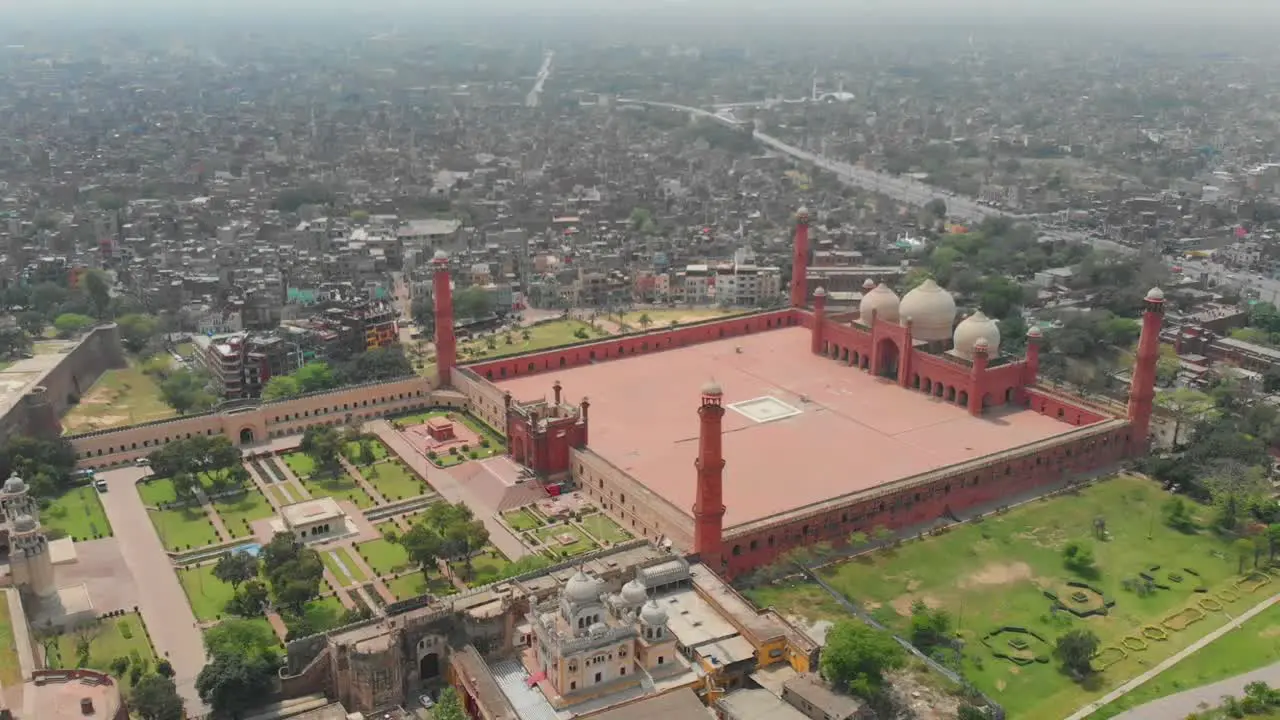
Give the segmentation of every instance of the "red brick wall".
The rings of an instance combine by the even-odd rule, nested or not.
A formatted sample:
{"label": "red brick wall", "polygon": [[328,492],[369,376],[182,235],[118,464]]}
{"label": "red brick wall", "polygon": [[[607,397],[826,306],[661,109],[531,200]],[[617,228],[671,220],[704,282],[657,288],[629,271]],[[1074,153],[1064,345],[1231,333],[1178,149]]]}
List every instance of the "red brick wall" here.
{"label": "red brick wall", "polygon": [[1026,389],[1029,404],[1030,408],[1044,415],[1056,418],[1066,423],[1074,425],[1086,425],[1102,421],[1108,417],[1099,410],[1080,406],[1069,399],[1038,388],[1031,387]]}
{"label": "red brick wall", "polygon": [[634,355],[670,349],[788,326],[801,324],[801,313],[786,309],[751,315],[718,319],[671,329],[637,333],[538,352],[467,364],[467,368],[480,377],[494,381],[596,362],[618,359]]}

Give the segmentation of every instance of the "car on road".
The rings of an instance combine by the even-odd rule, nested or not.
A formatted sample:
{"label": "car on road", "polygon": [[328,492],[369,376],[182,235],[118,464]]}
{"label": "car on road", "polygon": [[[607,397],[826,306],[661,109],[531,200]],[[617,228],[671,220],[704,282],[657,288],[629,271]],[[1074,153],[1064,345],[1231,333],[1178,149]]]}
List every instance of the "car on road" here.
{"label": "car on road", "polygon": [[105,480],[101,479],[96,479],[92,484],[95,489],[100,493],[104,493],[108,491],[108,486]]}
{"label": "car on road", "polygon": [[139,457],[134,462],[135,466],[142,467],[150,467],[150,462],[149,458],[145,457]]}
{"label": "car on road", "polygon": [[422,707],[429,710],[434,707],[435,703],[429,695],[424,694],[419,696],[418,700]]}

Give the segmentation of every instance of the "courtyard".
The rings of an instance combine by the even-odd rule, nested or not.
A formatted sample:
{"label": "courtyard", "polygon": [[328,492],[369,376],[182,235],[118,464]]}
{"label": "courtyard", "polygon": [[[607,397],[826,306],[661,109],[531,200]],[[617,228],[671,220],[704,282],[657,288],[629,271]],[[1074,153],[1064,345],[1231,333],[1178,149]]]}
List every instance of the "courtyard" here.
{"label": "courtyard", "polygon": [[[83,667],[110,673],[112,663],[118,658],[126,658],[133,664],[155,668],[156,657],[141,617],[132,612],[117,616],[102,617],[90,625],[43,638],[41,642],[46,664],[49,668],[74,668]],[[79,650],[83,639],[88,641],[88,657],[80,657]],[[129,684],[129,677],[127,673],[120,681],[126,689]]]}
{"label": "courtyard", "polygon": [[[917,601],[948,612],[965,645],[964,674],[1015,717],[1060,718],[1129,678],[1138,675],[1259,601],[1275,587],[1263,575],[1257,582],[1237,583],[1238,560],[1228,541],[1204,530],[1188,535],[1165,526],[1161,506],[1170,497],[1154,482],[1123,475],[1071,494],[1035,502],[950,529],[940,534],[824,567],[819,574],[838,591],[899,633],[908,633],[911,605]],[[1071,681],[1051,659],[1015,663],[992,654],[1011,639],[987,637],[1003,628],[1022,628],[1044,639],[1043,649],[1027,651],[1041,656],[1057,637],[1074,628],[1087,628],[1101,639],[1101,650],[1095,660],[1096,676],[1082,685]],[[811,582],[792,582],[747,590],[747,595],[760,606],[773,606],[784,615],[810,622],[844,615],[832,601],[822,601],[823,591]],[[1097,569],[1082,575],[1064,568],[1062,549],[1073,540],[1091,545]],[[1068,605],[1115,601],[1106,613],[1082,618],[1051,601],[1049,592]],[[1147,594],[1128,590],[1144,572],[1159,585]],[[1202,528],[1209,520],[1210,508],[1191,506]],[[1099,538],[1095,522],[1106,527]],[[1070,582],[1088,585],[1089,589],[1066,585]]]}
{"label": "courtyard", "polygon": [[62,419],[64,430],[70,434],[143,423],[175,416],[176,412],[163,401],[158,386],[153,378],[147,375],[133,362],[128,367],[106,370],[83,395],[79,403],[70,409]]}
{"label": "courtyard", "polygon": [[379,462],[358,468],[362,475],[387,501],[393,502],[430,493],[431,487],[400,460],[396,458]]}
{"label": "courtyard", "polygon": [[[506,454],[506,447],[502,436],[470,413],[449,408],[437,408],[393,418],[392,424],[414,447],[420,449],[435,466],[445,468],[473,459],[483,459]],[[457,440],[449,442],[439,442],[430,437],[425,426],[429,420],[444,418],[453,421]]]}
{"label": "courtyard", "polygon": [[372,499],[345,470],[340,469],[334,473],[322,473],[318,471],[313,460],[305,454],[300,452],[284,454],[282,458],[292,472],[296,475],[313,498],[331,497],[336,499],[349,501],[362,510],[374,506]]}

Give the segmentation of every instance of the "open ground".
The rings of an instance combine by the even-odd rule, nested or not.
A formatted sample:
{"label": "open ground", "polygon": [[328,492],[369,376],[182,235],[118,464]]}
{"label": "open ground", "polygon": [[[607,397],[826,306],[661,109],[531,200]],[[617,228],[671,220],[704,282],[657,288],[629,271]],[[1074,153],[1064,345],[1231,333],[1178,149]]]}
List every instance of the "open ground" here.
{"label": "open ground", "polygon": [[160,394],[159,388],[153,379],[142,372],[134,363],[126,368],[106,370],[85,393],[78,404],[69,410],[62,420],[64,430],[69,434],[143,423],[175,416],[176,412],[164,402]]}
{"label": "open ground", "polygon": [[[916,600],[949,612],[966,646],[963,673],[1016,717],[1059,718],[1142,672],[1219,626],[1272,591],[1272,582],[1254,594],[1234,586],[1238,561],[1227,540],[1207,531],[1184,535],[1163,525],[1161,507],[1169,497],[1155,482],[1122,475],[1078,492],[1037,502],[952,529],[940,535],[822,568],[821,574],[835,589],[905,635],[911,606]],[[1046,655],[1055,639],[1072,628],[1086,628],[1099,635],[1104,651],[1094,663],[1112,663],[1084,684],[1073,682],[1052,660],[1021,665],[995,657],[981,642],[985,635],[1004,626],[1024,627],[1045,639],[1044,646],[1029,638],[1037,654]],[[821,601],[823,591],[812,583],[794,582],[748,590],[754,602],[809,621],[842,616],[836,604]],[[1067,599],[1074,590],[1067,581],[1087,582],[1116,604],[1105,615],[1079,618],[1066,611],[1053,611],[1047,591]],[[1061,549],[1073,539],[1092,544],[1097,561],[1097,576],[1079,576],[1064,568]],[[1144,571],[1166,587],[1144,597],[1124,589],[1125,580],[1137,578]],[[1200,618],[1179,631],[1163,623],[1187,607],[1197,607]],[[1105,524],[1106,540],[1094,539],[1094,522],[1100,518]],[[1209,520],[1209,508],[1194,507],[1201,524]],[[1007,650],[1008,637],[994,639],[997,649]],[[1217,600],[1206,607],[1198,604],[1206,598]]]}

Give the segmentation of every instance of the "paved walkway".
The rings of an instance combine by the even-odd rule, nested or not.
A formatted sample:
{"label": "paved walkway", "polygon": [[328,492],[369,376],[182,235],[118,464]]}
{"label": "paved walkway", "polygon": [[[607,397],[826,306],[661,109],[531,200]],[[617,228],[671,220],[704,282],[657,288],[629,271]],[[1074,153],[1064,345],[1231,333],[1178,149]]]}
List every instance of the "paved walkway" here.
{"label": "paved walkway", "polygon": [[195,689],[195,680],[206,659],[202,636],[193,613],[167,554],[135,488],[135,482],[148,472],[144,468],[127,467],[99,473],[96,478],[106,481],[109,491],[100,496],[133,581],[143,591],[139,593],[139,609],[159,655],[168,658],[176,673],[174,680],[187,705],[187,714],[198,715],[207,712]]}
{"label": "paved walkway", "polygon": [[1245,686],[1253,682],[1262,681],[1274,688],[1280,685],[1280,662],[1267,667],[1214,683],[1164,697],[1117,715],[1113,720],[1161,720],[1182,718],[1194,711],[1220,706],[1224,695],[1232,695],[1238,698],[1245,695]]}
{"label": "paved walkway", "polygon": [[[1252,607],[1223,626],[1213,631],[1141,675],[1125,683],[1115,690],[1071,715],[1066,720],[1082,720],[1104,706],[1125,695],[1224,635],[1280,601],[1280,592]],[[1185,717],[1197,703],[1206,702],[1216,706],[1223,693],[1213,692],[1212,688],[1223,683],[1215,684],[1191,690],[1173,697],[1189,696],[1183,701],[1190,703],[1181,706],[1181,712],[1171,714],[1147,710],[1150,706],[1165,702],[1166,698],[1131,710],[1120,716],[1132,720],[1162,720]]]}
{"label": "paved walkway", "polygon": [[301,479],[297,476],[283,459],[274,456],[263,461],[270,464],[270,470],[274,470],[278,475],[284,479],[285,484],[291,494],[303,500],[311,499],[310,491],[306,488]]}
{"label": "paved walkway", "polygon": [[374,485],[367,480],[358,468],[344,457],[340,455],[338,460],[345,470],[356,482],[373,500],[376,506],[387,505],[388,501]]}
{"label": "paved walkway", "polygon": [[376,435],[395,453],[401,457],[413,470],[421,475],[443,498],[453,503],[464,502],[484,524],[489,532],[491,544],[512,560],[528,555],[530,551],[503,525],[493,516],[497,509],[485,506],[449,473],[434,466],[397,431],[385,420],[377,420],[366,423],[365,428]]}

